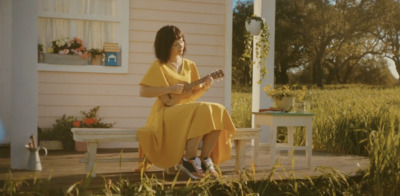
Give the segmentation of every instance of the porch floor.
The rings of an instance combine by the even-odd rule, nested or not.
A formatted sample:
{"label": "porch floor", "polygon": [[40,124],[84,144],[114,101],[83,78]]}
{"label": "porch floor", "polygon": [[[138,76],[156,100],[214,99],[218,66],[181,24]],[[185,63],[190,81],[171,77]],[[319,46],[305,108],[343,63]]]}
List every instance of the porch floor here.
{"label": "porch floor", "polygon": [[[55,187],[66,188],[84,179],[86,175],[85,168],[85,164],[79,161],[84,157],[84,152],[50,151],[45,158],[41,152],[41,157],[42,171],[34,171],[10,169],[10,148],[4,146],[0,148],[0,187],[2,187],[10,171],[14,179],[20,179],[29,180],[34,178],[45,179],[51,177],[51,182]],[[320,152],[312,152],[312,168],[307,168],[306,165],[304,152],[295,152],[295,161],[294,174],[299,177],[314,176],[322,174],[314,169],[319,166],[325,166],[332,167],[345,173],[350,175],[355,173],[359,169],[368,167],[369,161],[367,157],[348,155],[341,155],[332,153]],[[93,186],[102,186],[104,183],[104,179],[112,179],[117,182],[120,177],[127,179],[131,182],[136,182],[140,180],[140,172],[132,172],[137,166],[137,162],[123,162],[116,161],[112,162],[99,162],[96,166],[96,170],[97,176],[90,181]],[[272,170],[273,165],[270,159],[269,149],[261,146],[260,150],[259,163],[255,166],[257,179],[264,179],[269,175]],[[121,154],[121,149],[99,149],[97,156],[100,159],[121,158],[126,159],[138,157],[135,149],[124,149]],[[292,170],[292,160],[283,154],[280,157],[282,167],[277,167],[274,179],[288,178],[289,174]],[[223,175],[230,177],[240,177],[234,172],[235,162],[235,158],[233,155],[232,158],[220,165]],[[160,179],[163,179],[162,169],[154,166],[147,172],[148,177],[154,174]],[[248,146],[246,150],[246,167],[250,170],[251,155],[251,150]],[[188,176],[181,172],[178,178],[180,184],[187,184]],[[176,175],[165,175],[165,180],[172,182]]]}

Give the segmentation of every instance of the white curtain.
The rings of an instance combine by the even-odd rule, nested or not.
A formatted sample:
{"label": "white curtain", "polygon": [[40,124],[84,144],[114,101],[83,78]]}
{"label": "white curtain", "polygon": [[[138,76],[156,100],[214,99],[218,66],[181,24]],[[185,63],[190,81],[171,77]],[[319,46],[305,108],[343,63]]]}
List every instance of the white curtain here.
{"label": "white curtain", "polygon": [[[118,19],[117,4],[119,0],[39,0],[39,5],[38,10],[40,16],[38,20],[38,43],[43,44],[45,48],[51,47],[51,41],[59,38],[62,36],[72,39],[75,37],[82,39],[85,46],[88,50],[92,48],[102,49],[104,42],[119,43],[118,34],[121,30],[119,21],[102,21],[102,18],[113,19],[113,18]],[[90,19],[85,20],[86,17]]]}

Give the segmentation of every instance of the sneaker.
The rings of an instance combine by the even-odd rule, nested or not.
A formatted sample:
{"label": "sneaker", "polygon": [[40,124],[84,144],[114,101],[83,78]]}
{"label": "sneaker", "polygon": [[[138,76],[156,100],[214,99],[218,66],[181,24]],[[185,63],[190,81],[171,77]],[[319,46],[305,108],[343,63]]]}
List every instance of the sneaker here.
{"label": "sneaker", "polygon": [[204,177],[205,176],[203,171],[201,167],[201,162],[198,156],[187,161],[184,157],[182,160],[182,164],[180,166],[182,170],[183,171],[192,178],[195,179],[200,179]]}
{"label": "sneaker", "polygon": [[212,158],[207,157],[202,160],[202,164],[201,165],[204,171],[207,171],[208,170],[212,176],[216,178],[220,177],[219,173],[218,173],[214,167],[214,165],[211,159]]}

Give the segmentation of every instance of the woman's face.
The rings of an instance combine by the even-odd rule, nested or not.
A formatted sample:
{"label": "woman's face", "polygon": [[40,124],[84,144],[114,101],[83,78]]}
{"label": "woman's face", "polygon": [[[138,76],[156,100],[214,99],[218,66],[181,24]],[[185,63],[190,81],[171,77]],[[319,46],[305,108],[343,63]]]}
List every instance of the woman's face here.
{"label": "woman's face", "polygon": [[174,41],[174,43],[172,45],[171,49],[171,53],[170,55],[171,57],[174,56],[182,55],[184,50],[185,44],[183,40],[183,38],[181,38],[179,39]]}

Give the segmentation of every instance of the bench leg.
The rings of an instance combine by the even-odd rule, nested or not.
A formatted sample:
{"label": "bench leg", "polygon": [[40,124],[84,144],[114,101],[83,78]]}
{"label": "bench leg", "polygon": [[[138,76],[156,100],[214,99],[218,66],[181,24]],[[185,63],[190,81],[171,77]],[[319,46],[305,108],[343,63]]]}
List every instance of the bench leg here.
{"label": "bench leg", "polygon": [[253,160],[252,158],[254,165],[258,165],[259,149],[259,142],[260,144],[259,139],[260,141],[259,137],[257,137],[252,141],[254,142],[253,151]]}
{"label": "bench leg", "polygon": [[236,171],[240,171],[244,166],[245,160],[245,152],[246,142],[249,140],[234,140],[236,156],[235,159],[235,169]]}
{"label": "bench leg", "polygon": [[[97,142],[88,142],[88,148],[86,154],[86,172],[90,172],[90,171],[94,165],[96,160],[97,148]],[[94,167],[91,176],[94,177],[96,176],[96,172]]]}
{"label": "bench leg", "polygon": [[164,172],[169,175],[176,174],[175,166],[173,167],[172,167],[164,169]]}

